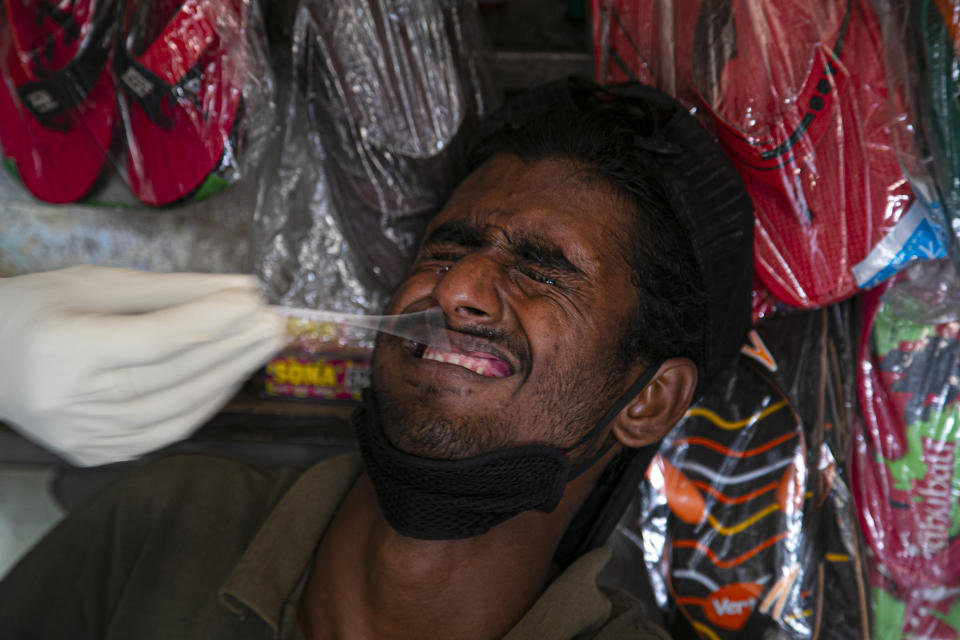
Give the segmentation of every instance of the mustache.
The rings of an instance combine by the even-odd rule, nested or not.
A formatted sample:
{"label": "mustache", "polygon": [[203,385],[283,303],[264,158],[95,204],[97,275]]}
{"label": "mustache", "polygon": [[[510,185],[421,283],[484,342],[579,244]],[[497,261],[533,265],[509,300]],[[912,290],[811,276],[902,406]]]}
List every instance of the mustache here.
{"label": "mustache", "polygon": [[447,330],[453,332],[486,340],[500,349],[516,357],[525,372],[525,376],[529,375],[532,365],[532,358],[528,341],[519,335],[513,334],[497,328],[480,325],[463,325],[453,328],[448,325]]}

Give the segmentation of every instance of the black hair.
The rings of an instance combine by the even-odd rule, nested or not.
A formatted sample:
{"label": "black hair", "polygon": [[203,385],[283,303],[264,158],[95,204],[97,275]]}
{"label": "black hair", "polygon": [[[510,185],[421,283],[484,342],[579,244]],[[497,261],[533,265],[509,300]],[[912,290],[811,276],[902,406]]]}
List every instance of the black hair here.
{"label": "black hair", "polygon": [[593,83],[572,79],[559,85],[565,90],[527,93],[505,105],[486,120],[475,138],[466,162],[469,172],[500,153],[509,153],[530,162],[553,158],[572,160],[603,180],[632,207],[635,223],[632,229],[624,229],[622,249],[631,268],[631,279],[639,294],[639,307],[633,312],[621,341],[621,361],[615,364],[625,367],[639,359],[650,364],[672,357],[688,357],[699,367],[703,361],[707,298],[703,278],[688,232],[669,202],[664,181],[668,179],[657,167],[664,154],[679,153],[668,141],[657,137],[659,123],[669,118],[646,101],[612,96]]}
{"label": "black hair", "polygon": [[[654,103],[644,97],[648,94],[632,95],[629,87],[603,88],[585,81],[573,78],[522,93],[486,119],[474,139],[466,161],[469,172],[500,153],[510,153],[529,163],[550,158],[571,160],[607,183],[629,206],[635,224],[621,235],[621,249],[631,269],[631,280],[638,292],[639,305],[629,317],[619,348],[620,360],[612,365],[625,368],[637,360],[651,364],[673,357],[688,357],[701,369],[705,358],[708,295],[690,233],[671,203],[667,190],[696,190],[699,184],[678,184],[675,175],[662,167],[666,157],[683,153],[661,129],[675,114],[662,102]],[[624,505],[618,505],[623,499],[621,483],[636,483],[642,470],[631,465],[638,450],[624,449],[611,461],[562,538],[554,558],[562,567],[596,544],[597,529],[610,530]],[[617,500],[610,514],[606,511]]]}

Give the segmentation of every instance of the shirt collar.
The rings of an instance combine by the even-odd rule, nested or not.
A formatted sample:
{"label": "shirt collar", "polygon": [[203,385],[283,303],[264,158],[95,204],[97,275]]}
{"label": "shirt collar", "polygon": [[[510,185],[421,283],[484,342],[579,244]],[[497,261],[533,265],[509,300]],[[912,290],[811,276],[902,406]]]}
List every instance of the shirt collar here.
{"label": "shirt collar", "polygon": [[604,595],[597,585],[598,575],[613,553],[609,547],[600,547],[581,556],[553,581],[523,617],[504,638],[504,640],[517,640],[547,638],[569,638],[600,627],[610,616],[612,606],[608,597]]}
{"label": "shirt collar", "polygon": [[316,464],[302,474],[276,505],[221,587],[219,593],[220,599],[227,608],[239,615],[248,609],[261,617],[274,631],[278,632],[285,607],[295,593],[305,571],[309,569],[311,557],[341,502],[363,470],[359,454],[352,453]]}
{"label": "shirt collar", "polygon": [[[219,590],[220,599],[227,608],[240,615],[247,609],[261,618],[278,634],[286,609],[298,595],[315,550],[341,502],[362,472],[360,454],[352,453],[319,463],[303,473],[274,508]],[[571,637],[600,626],[610,617],[611,603],[597,586],[597,576],[611,555],[610,547],[601,547],[581,556],[553,581],[507,636],[503,640],[519,640],[549,637]]]}

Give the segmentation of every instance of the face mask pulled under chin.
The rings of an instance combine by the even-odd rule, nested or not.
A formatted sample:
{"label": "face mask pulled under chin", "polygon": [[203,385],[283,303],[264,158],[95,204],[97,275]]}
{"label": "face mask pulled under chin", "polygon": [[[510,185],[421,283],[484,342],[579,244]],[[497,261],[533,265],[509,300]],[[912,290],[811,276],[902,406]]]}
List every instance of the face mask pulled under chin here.
{"label": "face mask pulled under chin", "polygon": [[353,418],[365,467],[375,490],[381,511],[392,528],[404,536],[427,540],[452,540],[476,536],[526,510],[552,512],[559,503],[567,483],[568,463],[563,450],[543,445],[527,445],[503,449],[460,460],[429,459],[409,454],[394,447],[384,435],[374,394],[368,389]]}
{"label": "face mask pulled under chin", "polygon": [[550,513],[558,506],[568,482],[587,469],[612,446],[612,442],[572,470],[568,456],[569,452],[595,437],[647,383],[659,367],[655,366],[647,369],[608,411],[596,426],[572,447],[565,449],[539,444],[523,445],[501,449],[464,459],[450,460],[424,458],[406,453],[393,446],[384,434],[374,393],[367,389],[353,419],[365,468],[372,482],[381,511],[392,528],[402,535],[422,540],[453,540],[477,536],[525,511],[535,510]]}

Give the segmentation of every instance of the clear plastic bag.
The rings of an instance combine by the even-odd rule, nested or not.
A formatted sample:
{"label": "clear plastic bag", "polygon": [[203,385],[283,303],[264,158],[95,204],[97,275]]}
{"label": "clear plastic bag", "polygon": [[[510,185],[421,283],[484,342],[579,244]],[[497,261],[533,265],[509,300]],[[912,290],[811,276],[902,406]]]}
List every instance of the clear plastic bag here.
{"label": "clear plastic bag", "polygon": [[701,110],[700,103],[693,77],[693,42],[702,0],[590,0],[592,20],[594,55],[597,82],[605,84],[634,80],[653,86],[675,97],[695,115]]}
{"label": "clear plastic bag", "polygon": [[[920,637],[939,640],[956,639],[960,633],[960,457],[956,456],[960,440],[960,380],[960,321],[918,323],[922,299],[907,307],[902,303],[908,292],[897,292],[897,284],[886,295],[898,294],[899,302],[891,304],[881,290],[870,291],[863,300],[863,337],[860,351],[858,388],[863,421],[855,431],[855,451],[851,461],[852,488],[860,523],[870,553],[869,572],[873,618],[878,638]],[[943,314],[943,306],[929,317]]]}
{"label": "clear plastic bag", "polygon": [[[730,2],[704,2],[709,14],[695,41],[694,77],[703,100],[712,114],[718,138],[738,166],[756,206],[757,228],[755,247],[757,272],[764,284],[780,299],[796,307],[817,307],[842,300],[887,278],[909,260],[946,255],[941,215],[918,204],[903,169],[897,141],[898,121],[908,117],[901,96],[887,87],[881,24],[869,0],[822,2],[734,0]],[[923,252],[929,242],[937,243],[933,255]]]}
{"label": "clear plastic bag", "polygon": [[887,32],[892,19],[888,11],[879,16],[870,0],[593,0],[597,76],[603,83],[635,78],[678,96],[713,131],[744,179],[756,209],[755,261],[760,283],[781,301],[798,308],[815,308],[840,301],[881,282],[914,261],[945,257],[948,244],[944,214],[923,161],[924,155],[901,82],[889,82],[888,61],[901,62]]}
{"label": "clear plastic bag", "polygon": [[283,113],[282,143],[278,148],[277,172],[264,178],[256,220],[256,268],[272,299],[285,305],[379,313],[385,295],[403,275],[415,242],[427,219],[442,205],[460,175],[458,162],[465,134],[497,97],[486,65],[484,37],[472,5],[444,0],[413,3],[390,0],[353,0],[336,4],[310,0],[300,4],[293,29],[292,88]]}
{"label": "clear plastic bag", "polygon": [[777,318],[754,329],[740,359],[669,434],[610,541],[615,555],[602,580],[637,591],[638,563],[645,564],[654,597],[674,638],[805,638],[846,640],[869,637],[861,552],[844,467],[850,444],[847,437],[854,410],[852,365],[856,336],[850,304]]}
{"label": "clear plastic bag", "polygon": [[922,0],[907,3],[884,1],[880,3],[885,21],[885,44],[890,62],[888,76],[890,83],[905,95],[922,137],[923,148],[927,159],[926,168],[935,186],[929,198],[940,202],[952,232],[954,248],[960,235],[960,110],[956,98],[960,87],[960,3],[953,0]]}
{"label": "clear plastic bag", "polygon": [[39,199],[54,203],[111,201],[124,204],[173,205],[203,198],[251,175],[261,158],[273,120],[275,86],[257,3],[246,0],[138,0],[131,2],[89,0],[61,3],[44,0],[29,3],[18,0],[4,4],[0,34],[0,140],[9,170]]}

